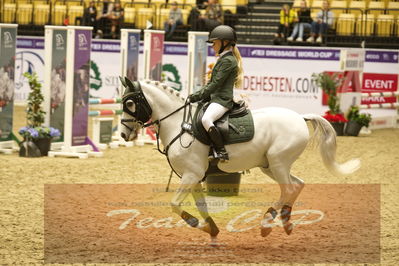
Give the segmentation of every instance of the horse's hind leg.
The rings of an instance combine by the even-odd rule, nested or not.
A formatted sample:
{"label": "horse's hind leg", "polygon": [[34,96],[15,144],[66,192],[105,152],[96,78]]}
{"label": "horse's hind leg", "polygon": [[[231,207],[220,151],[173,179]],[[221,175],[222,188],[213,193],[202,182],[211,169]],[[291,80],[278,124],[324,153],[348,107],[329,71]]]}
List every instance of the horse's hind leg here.
{"label": "horse's hind leg", "polygon": [[281,164],[279,167],[265,168],[261,168],[262,171],[269,176],[274,180],[279,183],[281,193],[279,201],[275,205],[275,209],[273,206],[268,209],[264,215],[261,226],[261,235],[264,237],[268,235],[272,230],[273,225],[279,209],[281,209],[281,217],[286,233],[289,234],[292,232],[293,227],[291,223],[289,223],[292,207],[295,201],[299,195],[304,186],[304,182],[297,177],[289,173],[291,167],[284,167],[283,168]]}

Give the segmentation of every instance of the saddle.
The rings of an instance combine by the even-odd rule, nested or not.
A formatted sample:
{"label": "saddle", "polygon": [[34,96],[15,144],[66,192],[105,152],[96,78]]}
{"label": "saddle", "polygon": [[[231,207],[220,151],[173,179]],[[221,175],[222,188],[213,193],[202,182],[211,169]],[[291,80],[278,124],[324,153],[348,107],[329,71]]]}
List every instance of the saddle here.
{"label": "saddle", "polygon": [[[223,116],[214,123],[217,128],[222,135],[225,145],[245,142],[249,141],[253,138],[254,134],[254,127],[253,118],[250,110],[246,108],[244,100],[239,102],[235,103],[232,109],[224,114]],[[206,145],[210,145],[211,141],[209,138],[208,134],[202,124],[202,118],[206,110],[210,103],[202,104],[204,103],[199,103],[195,112],[193,120],[193,131],[194,137],[202,143]]]}

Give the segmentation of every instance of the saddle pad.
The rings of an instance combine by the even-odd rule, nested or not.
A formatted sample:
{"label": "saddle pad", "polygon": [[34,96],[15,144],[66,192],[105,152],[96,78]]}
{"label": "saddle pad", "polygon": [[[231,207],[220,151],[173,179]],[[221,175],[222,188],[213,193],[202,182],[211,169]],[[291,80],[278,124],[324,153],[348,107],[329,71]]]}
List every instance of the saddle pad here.
{"label": "saddle pad", "polygon": [[[252,114],[249,109],[244,116],[238,117],[227,117],[227,115],[216,121],[215,124],[218,129],[222,134],[225,145],[245,142],[250,141],[253,137],[255,132]],[[193,120],[193,131],[194,137],[202,143],[206,145],[210,145],[211,143],[207,133],[202,124],[201,119],[204,113],[203,105],[199,104],[196,110]]]}

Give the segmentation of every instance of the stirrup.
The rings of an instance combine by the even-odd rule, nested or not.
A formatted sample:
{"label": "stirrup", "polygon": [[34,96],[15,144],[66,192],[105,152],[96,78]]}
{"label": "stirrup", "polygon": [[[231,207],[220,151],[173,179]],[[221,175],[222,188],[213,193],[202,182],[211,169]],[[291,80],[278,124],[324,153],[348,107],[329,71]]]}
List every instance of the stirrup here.
{"label": "stirrup", "polygon": [[227,152],[224,150],[216,151],[214,148],[214,158],[217,159],[218,159],[223,162],[228,161],[229,161],[229,157]]}

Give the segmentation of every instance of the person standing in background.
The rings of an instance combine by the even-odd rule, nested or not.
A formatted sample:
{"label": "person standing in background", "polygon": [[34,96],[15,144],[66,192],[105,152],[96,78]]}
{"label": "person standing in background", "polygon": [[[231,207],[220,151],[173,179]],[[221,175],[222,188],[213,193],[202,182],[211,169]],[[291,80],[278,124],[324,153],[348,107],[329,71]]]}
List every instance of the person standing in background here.
{"label": "person standing in background", "polygon": [[295,41],[302,42],[303,42],[303,37],[304,29],[311,29],[311,25],[312,19],[311,20],[310,10],[307,6],[306,0],[302,0],[300,4],[300,8],[297,12],[297,16],[293,31],[290,37],[287,38],[287,41],[294,41],[297,35],[298,35],[298,37]]}
{"label": "person standing in background", "polygon": [[183,23],[183,21],[182,12],[180,8],[178,8],[177,2],[173,2],[171,5],[171,7],[168,20],[164,24],[164,28],[166,36],[166,39],[171,39],[175,30],[178,25],[182,25]]}

